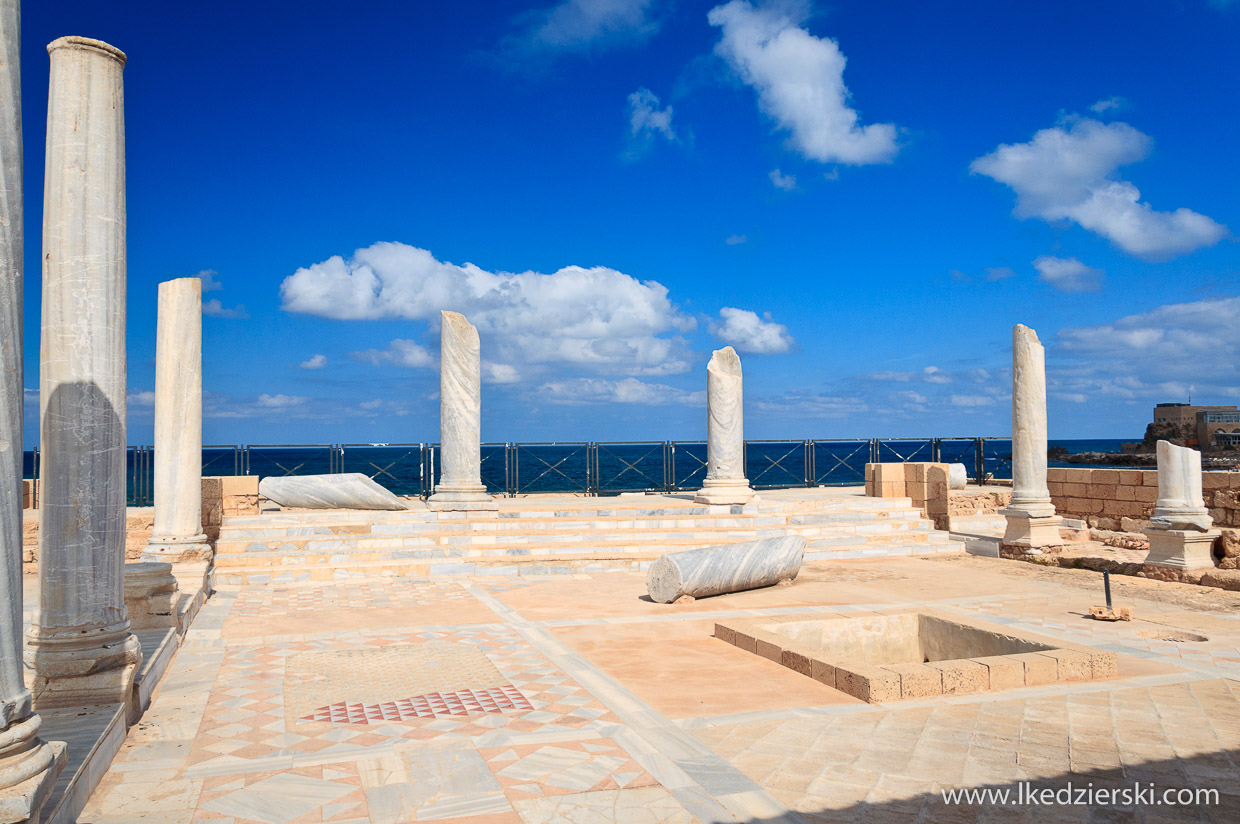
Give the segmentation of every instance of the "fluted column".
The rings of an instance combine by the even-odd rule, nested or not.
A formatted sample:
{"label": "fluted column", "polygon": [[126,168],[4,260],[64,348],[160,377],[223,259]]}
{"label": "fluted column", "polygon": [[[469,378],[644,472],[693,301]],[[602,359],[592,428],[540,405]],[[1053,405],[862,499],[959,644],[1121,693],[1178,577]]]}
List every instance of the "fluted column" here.
{"label": "fluted column", "polygon": [[37,708],[122,703],[133,709],[133,682],[142,654],[125,612],[123,574],[126,521],[126,350],[126,222],[122,70],[126,56],[105,42],[68,36],[48,45],[51,60],[44,197],[42,326],[40,362],[41,464],[39,551],[40,611],[30,632],[26,658],[34,670],[33,693]]}
{"label": "fluted column", "polygon": [[694,497],[697,502],[712,504],[743,504],[753,499],[755,493],[749,486],[744,470],[743,402],[741,362],[738,355],[730,345],[714,352],[707,368],[708,431],[707,436],[707,473],[702,490]]}
{"label": "fluted column", "polygon": [[202,325],[201,293],[202,283],[196,276],[159,283],[158,289],[154,442],[154,521],[151,539],[143,553],[143,561],[173,561],[208,560],[212,552],[201,524],[202,381],[201,331]]}
{"label": "fluted column", "polygon": [[0,0],[0,219],[0,822],[36,821],[64,763],[62,752],[39,739],[40,717],[33,712],[31,695],[24,682],[22,655],[23,590],[22,545],[23,349],[23,297],[24,205],[20,75],[20,9],[18,0]]}
{"label": "fluted column", "polygon": [[440,510],[464,510],[497,509],[497,502],[488,494],[480,478],[480,417],[481,407],[480,384],[480,339],[476,328],[458,312],[441,311],[441,365],[440,456],[441,478],[428,502],[430,508]]}
{"label": "fluted column", "polygon": [[1060,518],[1056,515],[1047,484],[1047,416],[1044,348],[1034,330],[1018,323],[1013,329],[1012,408],[1012,464],[1013,490],[1010,505],[1002,511],[1008,521],[1003,544],[1026,549],[1063,545],[1059,530]]}

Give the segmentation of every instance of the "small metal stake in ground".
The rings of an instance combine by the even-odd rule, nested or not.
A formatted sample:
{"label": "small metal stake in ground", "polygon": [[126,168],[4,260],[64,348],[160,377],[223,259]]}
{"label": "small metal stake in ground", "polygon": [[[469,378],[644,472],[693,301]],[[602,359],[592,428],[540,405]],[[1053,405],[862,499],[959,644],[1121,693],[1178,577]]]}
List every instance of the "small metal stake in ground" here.
{"label": "small metal stake in ground", "polygon": [[1132,621],[1132,611],[1130,607],[1113,608],[1109,572],[1104,569],[1103,578],[1105,599],[1106,603],[1105,607],[1090,607],[1090,618],[1108,621]]}
{"label": "small metal stake in ground", "polygon": [[1109,575],[1109,571],[1103,570],[1103,577],[1106,607],[1108,611],[1112,610],[1112,602],[1110,582]]}

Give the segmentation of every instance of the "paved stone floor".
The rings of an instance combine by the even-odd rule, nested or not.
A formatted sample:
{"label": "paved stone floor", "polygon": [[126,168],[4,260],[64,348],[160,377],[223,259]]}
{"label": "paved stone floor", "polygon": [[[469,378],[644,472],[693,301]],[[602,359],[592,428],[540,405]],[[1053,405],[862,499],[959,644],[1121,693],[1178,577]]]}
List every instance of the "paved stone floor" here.
{"label": "paved stone floor", "polygon": [[[79,821],[241,824],[371,823],[524,824],[563,822],[780,822],[1240,821],[1240,615],[1232,610],[1201,611],[1162,597],[1167,585],[1150,582],[1126,600],[1138,614],[1133,623],[1097,623],[1084,616],[1100,594],[1079,587],[1079,573],[1047,569],[1035,579],[1009,572],[1018,563],[994,559],[905,559],[809,564],[794,585],[667,606],[645,601],[643,576],[626,573],[534,579],[396,580],[335,585],[256,587],[216,593],[195,622],[140,724],[136,726]],[[798,613],[835,614],[920,605],[1118,652],[1119,675],[1110,680],[871,706],[712,637],[715,618]],[[1068,806],[986,803],[945,804],[940,791],[951,788],[1014,789],[1023,780],[1038,788],[1218,789],[1218,803]]]}

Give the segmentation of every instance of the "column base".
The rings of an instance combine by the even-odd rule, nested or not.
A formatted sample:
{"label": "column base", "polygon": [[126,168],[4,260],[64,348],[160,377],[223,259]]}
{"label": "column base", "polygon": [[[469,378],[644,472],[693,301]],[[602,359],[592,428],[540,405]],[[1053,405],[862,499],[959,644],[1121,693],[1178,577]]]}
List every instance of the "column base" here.
{"label": "column base", "polygon": [[694,502],[709,504],[745,504],[755,499],[755,491],[749,487],[747,479],[743,478],[733,478],[717,479],[707,478],[704,482],[703,487],[694,497]]}
{"label": "column base", "polygon": [[29,753],[15,760],[13,764],[4,763],[9,759],[0,759],[0,783],[11,777],[14,782],[0,789],[0,824],[17,824],[21,822],[36,822],[40,820],[45,805],[66,762],[67,745],[63,742],[45,742],[36,739],[36,747]]}
{"label": "column base", "polygon": [[1027,510],[1008,507],[999,511],[1006,517],[1006,527],[1001,548],[1015,550],[1041,549],[1048,547],[1061,547],[1064,542],[1058,530],[1062,521],[1051,506],[1049,514],[1032,513]]}
{"label": "column base", "polygon": [[1220,530],[1212,529],[1205,531],[1150,528],[1145,531],[1150,541],[1150,551],[1145,560],[1145,564],[1180,569],[1214,568],[1213,545],[1215,540],[1221,534]]}
{"label": "column base", "polygon": [[191,536],[165,536],[153,535],[142,552],[141,561],[177,563],[181,562],[209,560],[213,557],[213,549],[205,533]]}
{"label": "column base", "polygon": [[487,493],[485,486],[481,484],[445,484],[441,483],[428,499],[427,504],[430,509],[436,511],[457,511],[498,510],[498,501]]}
{"label": "column base", "polygon": [[35,710],[68,707],[91,706],[120,703],[125,705],[130,723],[139,715],[134,689],[134,682],[142,660],[141,647],[127,620],[122,625],[92,630],[46,630],[36,625],[30,631],[24,656],[26,664],[34,673],[30,686]]}
{"label": "column base", "polygon": [[178,628],[179,583],[173,574],[171,562],[145,562],[125,564],[124,588],[126,611],[132,629]]}
{"label": "column base", "polygon": [[1156,507],[1153,511],[1150,519],[1155,529],[1172,530],[1203,531],[1212,529],[1213,521],[1207,509],[1186,507],[1182,508],[1172,508]]}

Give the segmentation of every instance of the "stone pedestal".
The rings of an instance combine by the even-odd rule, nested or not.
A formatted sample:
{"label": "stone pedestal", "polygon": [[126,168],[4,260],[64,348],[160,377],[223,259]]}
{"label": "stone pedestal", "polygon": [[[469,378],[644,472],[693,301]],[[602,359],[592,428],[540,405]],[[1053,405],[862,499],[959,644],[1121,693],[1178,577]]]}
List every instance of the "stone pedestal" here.
{"label": "stone pedestal", "polygon": [[1000,512],[1008,519],[1002,546],[1016,551],[1062,546],[1063,541],[1059,533],[1060,520],[1055,511],[1047,484],[1047,425],[1044,350],[1035,331],[1019,323],[1013,328],[1012,455],[1013,492],[1009,506]]}
{"label": "stone pedestal", "polygon": [[201,280],[196,277],[178,279],[158,284],[154,445],[154,523],[151,538],[142,555],[144,560],[173,562],[208,560],[213,552],[201,524],[201,471],[202,435]]}
{"label": "stone pedestal", "polygon": [[487,492],[480,478],[480,342],[477,330],[459,312],[441,311],[441,417],[440,456],[441,478],[427,504],[433,510],[497,510],[499,504]]}
{"label": "stone pedestal", "polygon": [[41,463],[39,526],[40,611],[31,629],[25,658],[34,673],[32,688],[36,708],[123,703],[136,712],[133,684],[142,654],[125,612],[123,575],[126,521],[126,286],[124,130],[122,72],[126,57],[112,45],[72,36],[48,45],[51,65],[45,171],[42,316],[40,367]]}
{"label": "stone pedestal", "polygon": [[126,608],[132,627],[136,629],[178,628],[179,583],[172,573],[172,564],[160,562],[143,562],[125,564],[124,593]]}
{"label": "stone pedestal", "polygon": [[1144,563],[1151,565],[1190,570],[1214,567],[1213,546],[1215,541],[1221,533],[1218,529],[1198,530],[1148,528],[1146,532],[1150,542],[1150,551]]}
{"label": "stone pedestal", "polygon": [[708,429],[707,438],[707,474],[701,490],[695,497],[695,502],[711,504],[744,504],[754,499],[754,491],[750,488],[744,470],[743,402],[741,362],[733,348],[729,346],[714,352],[707,368]]}
{"label": "stone pedestal", "polygon": [[23,589],[22,552],[23,489],[22,472],[23,414],[23,303],[24,201],[20,66],[20,12],[18,0],[0,0],[0,441],[5,445],[0,450],[0,822],[36,821],[65,763],[63,744],[50,745],[39,738],[40,717],[32,711],[32,697],[25,684],[22,657]]}

